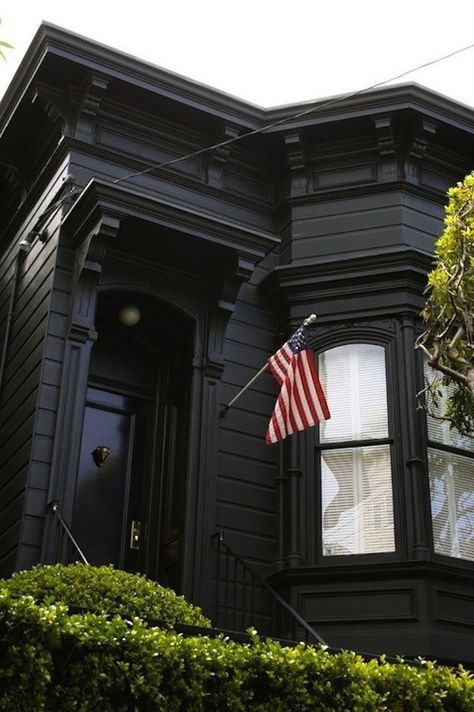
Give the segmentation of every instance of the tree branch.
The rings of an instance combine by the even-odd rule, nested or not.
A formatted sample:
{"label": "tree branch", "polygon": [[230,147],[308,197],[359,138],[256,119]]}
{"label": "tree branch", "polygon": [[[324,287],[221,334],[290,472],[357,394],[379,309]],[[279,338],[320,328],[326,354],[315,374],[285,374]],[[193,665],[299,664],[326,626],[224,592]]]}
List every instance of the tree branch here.
{"label": "tree branch", "polygon": [[428,364],[433,368],[452,378],[456,382],[469,388],[470,388],[469,381],[467,376],[451,368],[439,363],[440,354],[439,353],[439,347],[438,343],[434,354],[432,354],[424,344],[420,343],[415,345],[415,348],[420,348],[428,358]]}

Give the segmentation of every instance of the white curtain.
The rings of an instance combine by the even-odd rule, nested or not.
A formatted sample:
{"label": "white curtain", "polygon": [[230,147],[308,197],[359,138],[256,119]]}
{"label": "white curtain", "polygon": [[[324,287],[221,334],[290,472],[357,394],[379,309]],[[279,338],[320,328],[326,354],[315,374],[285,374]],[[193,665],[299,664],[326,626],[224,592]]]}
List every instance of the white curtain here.
{"label": "white curtain", "polygon": [[[321,449],[321,486],[323,555],[358,554],[395,551],[394,533],[392,481],[389,444]],[[388,437],[385,355],[383,347],[370,344],[349,344],[326,351],[319,358],[320,378],[327,397],[332,419],[320,425],[320,444],[380,439]]]}

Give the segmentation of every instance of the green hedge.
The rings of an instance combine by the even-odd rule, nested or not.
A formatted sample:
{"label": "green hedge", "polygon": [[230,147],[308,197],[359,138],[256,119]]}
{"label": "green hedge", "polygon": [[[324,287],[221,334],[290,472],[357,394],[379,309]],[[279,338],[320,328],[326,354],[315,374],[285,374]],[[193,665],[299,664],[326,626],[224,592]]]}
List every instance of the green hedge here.
{"label": "green hedge", "polygon": [[254,710],[258,712],[304,712],[308,710],[347,712],[367,712],[383,710],[429,712],[433,711],[468,712],[474,711],[474,682],[465,670],[451,671],[428,662],[417,666],[387,664],[382,661],[363,662],[357,655],[347,652],[331,655],[322,648],[300,646],[283,648],[274,641],[262,641],[254,634],[250,644],[241,644],[221,638],[195,637],[185,638],[173,631],[149,627],[139,619],[94,613],[70,615],[64,603],[36,603],[31,596],[16,596],[4,588],[0,593],[0,710],[12,712],[86,712],[165,711],[216,712]]}
{"label": "green hedge", "polygon": [[192,605],[173,591],[158,584],[140,575],[132,574],[106,566],[95,567],[78,563],[69,565],[36,566],[30,570],[14,573],[10,579],[0,580],[0,588],[4,588],[14,595],[30,595],[38,603],[63,603],[67,606],[85,608],[91,611],[139,617],[162,622],[171,627],[176,623],[181,623],[205,627],[210,627],[210,622],[203,615],[200,609]]}

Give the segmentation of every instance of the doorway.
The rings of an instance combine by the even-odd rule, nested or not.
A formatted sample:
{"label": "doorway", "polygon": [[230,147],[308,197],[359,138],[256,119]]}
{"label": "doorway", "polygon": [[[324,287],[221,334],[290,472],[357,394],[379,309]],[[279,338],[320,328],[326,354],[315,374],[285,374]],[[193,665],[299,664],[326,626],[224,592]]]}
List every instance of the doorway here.
{"label": "doorway", "polygon": [[192,351],[192,323],[171,307],[149,296],[122,292],[106,292],[99,299],[96,322],[98,337],[92,351],[73,513],[73,531],[90,564],[111,564],[125,570],[143,573],[179,591],[182,534],[184,525],[184,497],[186,481]]}

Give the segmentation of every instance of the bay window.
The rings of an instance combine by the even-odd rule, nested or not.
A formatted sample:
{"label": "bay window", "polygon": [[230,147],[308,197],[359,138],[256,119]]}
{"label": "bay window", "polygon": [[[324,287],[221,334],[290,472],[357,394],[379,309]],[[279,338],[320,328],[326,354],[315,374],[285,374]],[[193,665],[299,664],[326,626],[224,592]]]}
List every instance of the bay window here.
{"label": "bay window", "polygon": [[385,349],[380,345],[360,343],[342,345],[326,351],[319,356],[319,373],[331,413],[331,419],[320,425],[319,445],[321,480],[322,556],[347,555],[395,551],[391,456],[391,440],[389,436],[385,359]]}
{"label": "bay window", "polygon": [[[450,429],[448,422],[441,419],[450,390],[440,384],[438,389],[441,395],[438,404],[429,406],[432,414],[427,416],[428,450],[428,464],[430,488],[434,551],[443,555],[470,560],[474,560],[474,439],[461,435],[456,429]],[[440,376],[427,366],[424,373],[428,380],[440,380]]]}

